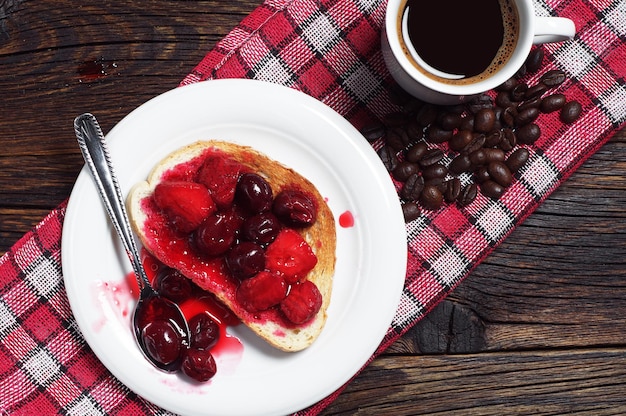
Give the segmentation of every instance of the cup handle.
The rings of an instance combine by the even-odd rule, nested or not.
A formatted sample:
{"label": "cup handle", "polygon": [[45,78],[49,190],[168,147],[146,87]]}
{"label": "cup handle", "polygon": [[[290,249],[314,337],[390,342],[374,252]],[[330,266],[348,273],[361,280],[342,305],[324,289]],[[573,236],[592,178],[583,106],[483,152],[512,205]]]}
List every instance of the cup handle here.
{"label": "cup handle", "polygon": [[535,32],[533,42],[533,44],[539,44],[565,41],[571,39],[575,36],[575,26],[573,21],[567,18],[559,17],[543,17],[535,16]]}

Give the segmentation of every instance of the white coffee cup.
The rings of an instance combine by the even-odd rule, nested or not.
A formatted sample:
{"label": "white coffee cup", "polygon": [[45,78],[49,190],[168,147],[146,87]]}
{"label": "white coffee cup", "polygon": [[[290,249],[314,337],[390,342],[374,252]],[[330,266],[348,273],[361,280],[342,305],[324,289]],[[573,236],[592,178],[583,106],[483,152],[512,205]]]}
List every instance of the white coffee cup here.
{"label": "white coffee cup", "polygon": [[512,0],[517,10],[519,28],[515,46],[506,62],[502,64],[492,73],[473,82],[454,83],[445,79],[453,79],[455,75],[442,73],[429,65],[420,57],[411,44],[408,37],[406,6],[408,0],[388,0],[385,21],[382,33],[382,51],[385,62],[392,76],[403,89],[412,95],[427,102],[444,105],[461,103],[477,95],[495,88],[516,74],[525,62],[533,44],[565,41],[575,36],[575,25],[570,19],[559,17],[540,17],[535,15],[533,0]]}

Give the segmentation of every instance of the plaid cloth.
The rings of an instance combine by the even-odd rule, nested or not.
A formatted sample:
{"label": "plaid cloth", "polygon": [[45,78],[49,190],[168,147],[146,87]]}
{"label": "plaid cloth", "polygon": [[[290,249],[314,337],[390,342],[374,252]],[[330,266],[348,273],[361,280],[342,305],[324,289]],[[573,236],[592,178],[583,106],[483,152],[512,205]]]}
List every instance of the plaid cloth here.
{"label": "plaid cloth", "polygon": [[[584,108],[583,116],[574,124],[564,125],[553,115],[542,116],[539,122],[544,135],[530,148],[531,158],[514,183],[497,202],[480,196],[467,208],[451,205],[434,212],[428,212],[408,225],[409,258],[405,289],[394,320],[376,354],[380,353],[438,303],[527,216],[626,122],[626,2],[619,0],[536,0],[537,14],[569,17],[576,23],[577,35],[574,40],[545,46],[548,69],[563,69],[569,77],[558,89],[570,99],[577,99]],[[60,259],[60,240],[66,204],[62,204],[17,243],[0,261],[0,414],[168,414],[162,410],[136,396],[114,378],[95,357],[82,337],[71,312],[64,289]],[[266,0],[212,50],[181,83],[185,84],[217,78],[252,78],[282,84],[302,91],[329,105],[359,128],[365,124],[397,109],[391,96],[397,87],[386,70],[380,50],[380,31],[385,12],[385,2],[374,0]],[[318,414],[340,393],[341,389],[299,415]]]}

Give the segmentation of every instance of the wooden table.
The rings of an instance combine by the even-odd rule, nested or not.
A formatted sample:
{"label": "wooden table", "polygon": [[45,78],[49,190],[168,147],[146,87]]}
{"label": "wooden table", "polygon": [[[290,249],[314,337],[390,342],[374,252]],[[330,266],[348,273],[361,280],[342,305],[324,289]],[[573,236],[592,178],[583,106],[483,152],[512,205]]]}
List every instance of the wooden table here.
{"label": "wooden table", "polygon": [[[593,156],[455,290],[450,297],[359,375],[323,414],[486,414],[586,412],[592,414],[626,414],[626,185],[626,131],[621,131]],[[0,0],[0,255],[68,196],[82,163],[71,125],[75,116],[88,110],[97,114],[105,132],[142,102],[177,86],[179,82],[217,41],[259,4],[259,0],[217,1],[44,1]]]}

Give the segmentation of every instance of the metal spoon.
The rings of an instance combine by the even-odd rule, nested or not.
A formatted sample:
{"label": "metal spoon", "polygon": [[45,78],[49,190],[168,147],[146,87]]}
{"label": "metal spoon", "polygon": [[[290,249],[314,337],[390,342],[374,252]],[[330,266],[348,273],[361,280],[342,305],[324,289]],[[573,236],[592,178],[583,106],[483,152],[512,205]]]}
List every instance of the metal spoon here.
{"label": "metal spoon", "polygon": [[[181,311],[177,305],[166,298],[160,296],[150,283],[139,257],[124,204],[124,200],[112,165],[103,133],[95,117],[91,114],[86,113],[77,117],[74,121],[74,127],[77,139],[83,156],[96,184],[102,200],[115,229],[123,243],[125,250],[131,262],[140,290],[139,299],[133,314],[133,325],[135,338],[144,356],[156,367],[167,372],[177,371],[180,367],[182,356],[182,349],[189,344],[189,328]],[[181,352],[175,360],[165,359],[158,354],[160,348],[172,347],[172,334],[175,339],[177,334],[180,339]],[[146,329],[155,319],[173,330],[175,334],[170,331],[164,334],[157,331],[156,339],[152,330],[152,336],[146,336]],[[164,335],[163,339],[159,339],[159,335]]]}

